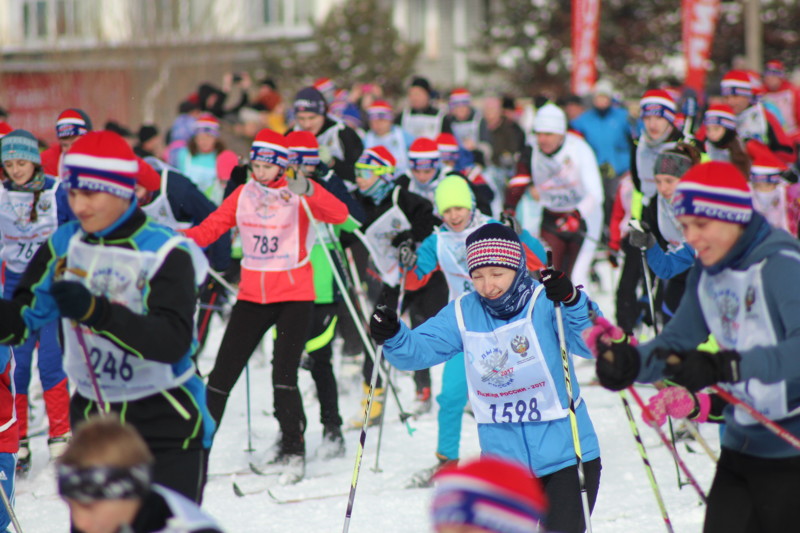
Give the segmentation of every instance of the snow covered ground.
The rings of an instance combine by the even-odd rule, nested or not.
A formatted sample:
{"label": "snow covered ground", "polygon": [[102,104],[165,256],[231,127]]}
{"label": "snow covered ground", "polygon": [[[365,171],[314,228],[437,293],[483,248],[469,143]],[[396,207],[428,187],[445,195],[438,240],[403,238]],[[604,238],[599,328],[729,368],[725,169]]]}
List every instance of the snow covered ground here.
{"label": "snow covered ground", "polygon": [[[307,479],[292,487],[278,487],[276,476],[259,477],[249,472],[248,463],[264,461],[275,438],[278,424],[270,414],[272,407],[269,360],[270,340],[251,362],[251,386],[254,453],[247,453],[246,394],[244,375],[233,391],[211,455],[209,483],[206,488],[204,506],[230,532],[334,532],[342,530],[359,431],[347,432],[347,457],[329,461],[317,460],[313,455],[321,440],[319,411],[310,374],[301,369],[301,382],[309,425],[307,432]],[[411,436],[398,418],[397,406],[389,401],[380,459],[381,472],[374,472],[377,428],[369,430],[350,529],[353,533],[364,532],[398,533],[430,531],[428,512],[431,489],[404,489],[411,474],[435,463],[436,424],[435,411],[411,422],[416,431]],[[581,387],[601,442],[603,468],[599,495],[592,521],[595,533],[663,532],[665,528],[618,395],[594,385]],[[34,466],[29,478],[18,483],[16,510],[25,532],[43,533],[68,531],[68,510],[56,495],[51,467],[47,467],[46,437],[33,439]],[[691,486],[678,487],[675,463],[653,430],[640,423],[639,410],[630,400],[676,533],[701,532],[704,509]],[[691,453],[679,442],[681,455],[707,492],[713,473],[713,462],[695,442],[690,444],[696,453]],[[345,420],[358,413],[361,392],[358,379],[340,378],[340,407]],[[474,419],[465,414],[461,448],[463,458],[479,455]],[[593,295],[607,315],[613,316],[610,273],[603,268],[603,287]],[[201,360],[201,371],[209,372],[223,331],[218,321]],[[402,401],[410,406],[414,389],[411,376],[401,373],[397,379]],[[579,382],[588,383],[594,374],[591,362],[581,361],[577,365]],[[716,426],[708,425],[700,431],[716,451],[719,441]],[[268,487],[279,500],[311,499],[296,503],[277,503],[266,491]],[[232,488],[234,480],[243,491],[254,493],[238,498]],[[645,399],[654,393],[654,388],[640,387],[639,391]],[[441,368],[434,369],[434,390],[438,388]]]}

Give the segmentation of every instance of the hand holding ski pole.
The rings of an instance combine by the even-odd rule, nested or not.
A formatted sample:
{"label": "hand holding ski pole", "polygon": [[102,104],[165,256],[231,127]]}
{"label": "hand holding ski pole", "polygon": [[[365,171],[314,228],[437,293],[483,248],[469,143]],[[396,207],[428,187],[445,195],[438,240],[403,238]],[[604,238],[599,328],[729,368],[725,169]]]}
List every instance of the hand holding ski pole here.
{"label": "hand holding ski pole", "polygon": [[370,323],[370,334],[377,344],[381,345],[387,340],[395,336],[400,331],[400,325],[396,311],[385,305],[379,305],[371,316]]}
{"label": "hand holding ski pole", "polygon": [[667,417],[682,419],[691,417],[694,422],[705,422],[708,418],[711,406],[711,401],[708,394],[694,394],[681,386],[670,386],[661,390],[649,399],[647,405],[650,413],[643,412],[642,419],[649,425],[662,426],[666,421]]}
{"label": "hand holding ski pole", "polygon": [[734,383],[741,380],[739,365],[742,358],[737,351],[726,350],[713,353],[697,350],[689,350],[681,352],[676,352],[656,349],[653,354],[659,359],[666,363],[664,374],[673,382],[683,386],[693,392],[721,382]]}
{"label": "hand holding ski pole", "polygon": [[547,298],[554,302],[560,303],[568,307],[575,305],[579,299],[580,293],[564,272],[548,268],[541,271],[541,279],[545,289],[545,293]]}
{"label": "hand holding ski pole", "polygon": [[51,287],[50,292],[55,301],[61,316],[91,326],[96,325],[106,313],[109,302],[104,298],[97,298],[81,283],[74,281],[55,281]]}

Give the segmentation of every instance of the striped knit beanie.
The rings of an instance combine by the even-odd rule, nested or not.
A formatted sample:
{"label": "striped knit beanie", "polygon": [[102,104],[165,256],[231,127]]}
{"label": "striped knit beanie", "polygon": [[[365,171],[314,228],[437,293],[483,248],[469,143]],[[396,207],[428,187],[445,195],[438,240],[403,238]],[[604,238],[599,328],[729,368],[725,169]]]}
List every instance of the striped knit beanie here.
{"label": "striped knit beanie", "polygon": [[202,113],[192,125],[192,131],[193,135],[201,133],[209,134],[214,137],[219,137],[220,133],[220,125],[218,119],[212,113]]}
{"label": "striped knit beanie", "polygon": [[394,119],[393,107],[385,100],[375,100],[367,109],[367,115],[369,120],[376,120],[381,119],[390,120],[390,121]]}
{"label": "striped knit beanie", "polygon": [[757,140],[749,140],[746,144],[746,151],[751,160],[750,174],[749,178],[752,183],[759,183],[778,184],[786,182],[782,174],[787,170],[786,164],[779,159],[769,147]]}
{"label": "striped knit beanie", "polygon": [[525,261],[521,243],[515,231],[506,225],[497,223],[489,223],[479,228],[469,235],[466,241],[467,266],[470,276],[475,269],[488,266],[495,266],[518,270],[525,267]]}
{"label": "striped knit beanie", "polygon": [[764,76],[771,75],[776,76],[782,78],[786,78],[786,69],[784,65],[781,61],[777,60],[771,60],[766,63],[765,68],[763,74]]}
{"label": "striped knit beanie", "polygon": [[704,116],[704,125],[719,125],[729,130],[736,131],[736,116],[733,110],[730,106],[723,104],[714,104],[708,108]]}
{"label": "striped knit beanie", "polygon": [[647,90],[644,94],[640,102],[641,114],[642,119],[648,116],[656,116],[664,118],[674,126],[676,118],[676,105],[674,100],[666,90]]}
{"label": "striped knit beanie", "polygon": [[38,142],[35,136],[26,130],[19,129],[10,132],[3,137],[0,143],[0,159],[4,162],[14,159],[17,159],[30,161],[36,165],[41,165],[41,160]]}
{"label": "striped knit beanie", "polygon": [[132,199],[139,169],[139,164],[129,144],[119,135],[104,129],[103,131],[89,132],[78,139],[64,157],[65,176],[64,181],[69,188],[97,192],[103,192],[127,199]]}
{"label": "striped knit beanie", "polygon": [[258,161],[275,164],[285,169],[288,165],[289,159],[289,149],[286,137],[268,128],[263,128],[256,136],[251,146],[250,157],[250,161]]}
{"label": "striped knit beanie", "polygon": [[751,193],[747,181],[740,171],[732,163],[717,161],[710,161],[692,167],[680,180],[672,200],[675,216],[688,215],[747,225],[752,217],[753,210]]}
{"label": "striped knit beanie", "polygon": [[748,72],[741,70],[732,70],[725,74],[721,81],[721,94],[724,96],[745,96],[753,98],[753,87],[752,80]]}
{"label": "striped knit beanie", "polygon": [[289,164],[317,166],[320,162],[319,151],[319,145],[315,135],[309,131],[301,130],[292,130],[286,136],[286,140],[290,151]]}
{"label": "striped knit beanie", "polygon": [[437,145],[441,158],[446,161],[458,160],[459,150],[459,145],[455,135],[448,133],[441,133],[436,139]]}
{"label": "striped knit beanie", "polygon": [[62,112],[58,117],[56,123],[56,134],[59,139],[69,137],[84,135],[92,130],[92,123],[88,116],[83,110],[75,108],[70,108]]}
{"label": "striped knit beanie", "polygon": [[436,141],[425,137],[420,137],[415,140],[409,148],[408,157],[411,170],[423,170],[438,169],[440,161],[440,153]]}
{"label": "striped knit beanie", "polygon": [[491,457],[486,457],[442,469],[434,478],[436,482],[431,512],[434,526],[438,528],[449,525],[468,525],[496,533],[533,533],[540,531],[539,524],[544,520],[548,507],[547,498],[541,484],[529,470],[508,460]]}
{"label": "striped knit beanie", "polygon": [[458,106],[463,105],[469,106],[471,103],[471,94],[467,89],[463,88],[459,88],[452,91],[449,97],[449,105],[451,109]]}

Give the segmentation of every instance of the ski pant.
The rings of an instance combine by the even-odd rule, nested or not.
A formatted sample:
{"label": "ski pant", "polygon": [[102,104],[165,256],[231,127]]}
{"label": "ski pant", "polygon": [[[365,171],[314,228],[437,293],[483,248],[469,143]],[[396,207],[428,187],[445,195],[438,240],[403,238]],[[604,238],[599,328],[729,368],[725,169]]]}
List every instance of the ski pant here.
{"label": "ski pant", "polygon": [[463,352],[445,362],[442,378],[442,391],[435,399],[439,405],[438,418],[438,433],[437,454],[451,460],[459,458],[460,440],[464,409],[468,401],[468,389]]}
{"label": "ski pant", "polygon": [[[550,506],[546,520],[546,530],[561,533],[583,533],[585,529],[585,524],[582,501],[578,477],[577,466],[573,465],[540,478],[545,490]],[[583,464],[589,507],[591,513],[595,504],[599,487],[601,470],[601,460],[597,458]]]}
{"label": "ski pant", "polygon": [[643,276],[643,269],[640,249],[631,246],[625,238],[622,242],[621,249],[624,253],[624,260],[616,294],[616,314],[617,324],[627,333],[631,335],[641,313],[637,293],[638,286]]}
{"label": "ski pant", "polygon": [[335,336],[338,319],[338,303],[315,304],[309,339],[306,343],[305,349],[312,361],[310,372],[315,383],[320,407],[320,422],[325,427],[339,427],[343,422],[339,412],[338,401],[338,388],[332,365],[332,342]]}
{"label": "ski pant", "polygon": [[291,301],[268,304],[261,304],[240,300],[234,306],[213,369],[209,375],[207,390],[208,409],[218,424],[222,418],[229,394],[265,333],[275,324],[277,330],[272,363],[272,376],[275,416],[279,423],[282,435],[281,450],[288,454],[303,454],[305,450],[303,435],[306,425],[306,419],[298,384],[298,368],[310,327],[314,304],[310,301]]}
{"label": "ski pant", "polygon": [[[22,345],[13,348],[16,366],[14,373],[14,382],[16,391],[15,404],[19,424],[20,438],[26,438],[28,434],[28,393],[32,370],[33,352],[38,342],[38,363],[39,375],[44,393],[44,401],[49,423],[49,436],[53,437],[63,435],[70,431],[69,414],[69,394],[66,374],[63,368],[61,347],[58,338],[58,320],[45,324],[39,331],[31,331],[29,336]],[[5,269],[4,294],[10,299],[23,274]]]}
{"label": "ski pant", "polygon": [[761,458],[722,448],[715,476],[709,493],[703,533],[779,533],[796,530],[800,521],[800,507],[798,503],[797,490],[800,485],[800,456],[788,458]]}
{"label": "ski pant", "polygon": [[[0,474],[3,474],[0,478],[0,483],[8,498],[13,508],[14,504],[15,484],[16,454],[12,453],[0,453]],[[4,532],[9,531],[9,527],[11,520],[9,513],[4,505],[0,505],[0,531]]]}
{"label": "ski pant", "polygon": [[569,277],[571,277],[574,264],[577,258],[584,240],[583,236],[586,231],[586,222],[581,218],[580,229],[576,232],[559,232],[556,225],[556,219],[569,213],[557,213],[544,209],[542,215],[541,231],[540,235],[552,252],[554,269],[562,271]]}

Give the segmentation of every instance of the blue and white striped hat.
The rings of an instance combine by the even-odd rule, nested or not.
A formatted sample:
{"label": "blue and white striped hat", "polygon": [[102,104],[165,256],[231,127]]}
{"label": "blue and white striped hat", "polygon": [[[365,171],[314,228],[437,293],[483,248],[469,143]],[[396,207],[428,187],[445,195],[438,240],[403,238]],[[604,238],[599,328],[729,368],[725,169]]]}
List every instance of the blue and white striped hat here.
{"label": "blue and white striped hat", "polygon": [[263,128],[256,136],[251,146],[250,157],[250,161],[260,161],[275,164],[285,169],[287,167],[289,159],[289,149],[287,139],[278,133],[268,128]]}

